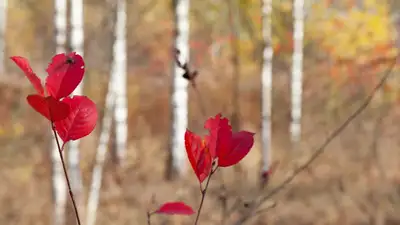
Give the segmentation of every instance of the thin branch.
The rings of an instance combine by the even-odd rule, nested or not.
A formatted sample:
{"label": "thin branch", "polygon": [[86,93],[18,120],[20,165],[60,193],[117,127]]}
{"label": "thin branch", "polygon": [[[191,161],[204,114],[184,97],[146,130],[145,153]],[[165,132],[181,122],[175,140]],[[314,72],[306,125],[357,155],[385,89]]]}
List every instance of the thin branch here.
{"label": "thin branch", "polygon": [[[200,214],[202,209],[206,194],[208,189],[209,183],[213,174],[215,173],[218,168],[217,166],[215,169],[213,169],[207,179],[207,181],[204,189],[201,189],[201,196],[202,195],[200,204],[197,211],[197,214],[194,225],[197,225],[199,220]],[[200,187],[201,188],[201,184]]]}
{"label": "thin branch", "polygon": [[151,212],[147,212],[147,225],[151,225],[151,217],[152,213]]}
{"label": "thin branch", "polygon": [[174,59],[178,67],[184,70],[184,74],[181,76],[185,79],[189,81],[191,86],[194,90],[196,94],[198,99],[199,107],[203,117],[207,117],[205,104],[204,102],[200,91],[197,87],[196,83],[196,79],[198,75],[199,74],[197,70],[193,70],[189,67],[188,62],[184,62],[184,63],[179,60],[179,56],[180,52],[179,49],[175,49]]}
{"label": "thin branch", "polygon": [[[59,154],[62,164],[64,173],[68,187],[69,194],[72,202],[75,214],[75,215],[78,225],[81,225],[80,219],[77,207],[74,196],[72,190],[69,177],[67,171],[65,164],[64,158],[62,153],[62,149],[63,149],[60,145],[60,144],[55,128],[54,123],[51,124],[51,125],[56,142],[58,149]],[[63,145],[64,147],[64,144]]]}
{"label": "thin branch", "polygon": [[203,117],[206,117],[207,116],[206,111],[205,103],[204,102],[200,91],[197,86],[193,85],[195,84],[192,80],[191,82],[192,85],[191,85],[194,90],[196,94],[198,99],[199,107]]}
{"label": "thin branch", "polygon": [[275,208],[277,204],[276,202],[272,202],[271,205],[270,205],[266,207],[256,211],[255,214],[258,215],[262,214],[268,211],[273,208]]}
{"label": "thin branch", "polygon": [[370,103],[377,92],[381,88],[388,78],[393,70],[399,56],[398,54],[393,60],[378,83],[360,106],[337,128],[331,134],[314,152],[306,162],[302,165],[293,171],[293,173],[288,177],[279,185],[271,190],[268,194],[260,198],[260,199],[248,213],[235,223],[236,225],[242,224],[248,220],[253,216],[260,211],[256,211],[263,203],[278,193],[286,187],[290,183],[296,178],[296,176],[309,167],[311,163],[315,161],[325,150],[328,145],[359,115],[363,112]]}

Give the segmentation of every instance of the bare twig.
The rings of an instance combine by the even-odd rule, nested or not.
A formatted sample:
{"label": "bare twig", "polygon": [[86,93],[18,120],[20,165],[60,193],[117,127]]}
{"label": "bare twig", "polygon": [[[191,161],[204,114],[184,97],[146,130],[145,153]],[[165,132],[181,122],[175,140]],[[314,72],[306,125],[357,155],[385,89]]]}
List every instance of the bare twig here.
{"label": "bare twig", "polygon": [[[200,204],[197,211],[197,215],[195,220],[194,225],[197,225],[199,220],[200,214],[202,209],[206,194],[208,189],[209,183],[213,174],[215,173],[218,168],[218,166],[214,168],[216,169],[212,169],[212,170],[210,174],[207,179],[206,184],[204,188],[205,189],[201,189],[201,196],[202,195]],[[201,184],[200,187],[201,188]]]}
{"label": "bare twig", "polygon": [[65,161],[62,152],[62,148],[60,145],[60,143],[56,132],[54,124],[52,123],[51,125],[53,132],[57,145],[59,154],[62,164],[65,177],[68,187],[69,194],[72,202],[77,222],[78,225],[81,225],[80,219],[77,207],[74,196],[72,190],[69,177],[67,171],[65,164]]}
{"label": "bare twig", "polygon": [[187,62],[184,62],[184,63],[179,60],[179,56],[180,52],[179,49],[175,49],[174,59],[178,67],[184,70],[184,75],[183,73],[182,77],[190,82],[191,86],[194,90],[196,94],[198,99],[199,107],[203,117],[204,117],[208,114],[206,114],[206,109],[205,104],[202,97],[201,93],[197,87],[196,83],[196,79],[198,75],[198,71],[196,70],[192,70]]}
{"label": "bare twig", "polygon": [[151,225],[151,217],[152,213],[151,212],[147,212],[147,225]]}
{"label": "bare twig", "polygon": [[315,161],[324,151],[329,144],[359,115],[363,112],[365,108],[369,105],[376,93],[383,85],[393,70],[399,56],[398,54],[393,60],[378,83],[360,106],[356,110],[337,128],[331,133],[328,137],[314,152],[306,162],[296,169],[294,170],[292,174],[288,177],[280,184],[276,187],[271,190],[267,195],[261,197],[258,201],[257,200],[253,201],[256,202],[252,208],[249,212],[236,222],[237,225],[245,223],[248,220],[253,216],[257,214],[257,210],[263,203],[282,190],[290,183],[296,178],[296,176],[309,167],[311,163]]}

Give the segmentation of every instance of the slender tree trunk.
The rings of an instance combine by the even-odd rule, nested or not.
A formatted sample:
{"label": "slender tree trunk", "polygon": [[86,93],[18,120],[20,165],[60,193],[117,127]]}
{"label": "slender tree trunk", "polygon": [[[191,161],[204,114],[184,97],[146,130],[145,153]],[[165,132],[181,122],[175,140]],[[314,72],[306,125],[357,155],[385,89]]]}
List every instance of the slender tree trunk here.
{"label": "slender tree trunk", "polygon": [[261,174],[264,179],[261,183],[263,184],[268,181],[268,174],[270,167],[270,162],[272,154],[271,145],[271,123],[272,95],[272,61],[273,57],[272,38],[271,25],[272,27],[272,19],[271,15],[272,11],[272,0],[262,0],[262,31],[264,43],[263,58],[262,70],[261,79],[261,88],[262,97],[261,95],[262,125],[261,133],[262,149],[262,169]]}
{"label": "slender tree trunk", "polygon": [[[68,160],[69,166],[68,166],[71,185],[71,188],[74,194],[76,202],[78,203],[78,208],[81,212],[83,208],[83,188],[81,171],[80,167],[79,146],[80,140],[69,142],[68,156]],[[72,51],[74,51],[83,56],[84,52],[84,41],[83,2],[82,0],[71,0],[70,16],[71,30],[70,42]],[[82,83],[77,87],[73,93],[75,95],[81,95],[84,83],[82,79]]]}
{"label": "slender tree trunk", "polygon": [[[173,78],[171,92],[171,111],[172,109],[171,130],[170,157],[169,162],[169,171],[167,171],[167,178],[172,179],[176,175],[182,175],[186,169],[186,156],[184,140],[184,136],[188,123],[188,93],[187,88],[188,84],[186,80],[182,78],[184,71],[175,64],[173,70]],[[189,58],[189,4],[189,0],[174,0],[173,2],[176,31],[175,42],[174,47],[180,51],[179,59],[186,62]]]}
{"label": "slender tree trunk", "polygon": [[6,73],[5,72],[5,67],[4,63],[6,42],[5,37],[6,33],[7,17],[7,6],[8,0],[0,0],[0,74]]}
{"label": "slender tree trunk", "polygon": [[294,0],[293,14],[294,24],[294,31],[293,33],[294,49],[292,61],[291,93],[291,101],[292,105],[291,112],[291,123],[290,130],[292,145],[293,146],[300,141],[301,135],[301,129],[302,95],[302,87],[303,53],[303,48],[304,26],[304,0]]}
{"label": "slender tree trunk", "polygon": [[[54,204],[54,225],[63,225],[65,222],[65,215],[67,196],[67,186],[64,175],[61,161],[58,150],[57,145],[53,137],[52,157],[53,169],[53,179]],[[66,35],[67,21],[67,7],[66,0],[55,0],[55,18],[56,40],[56,52],[61,53],[65,52]]]}
{"label": "slender tree trunk", "polygon": [[109,80],[107,95],[106,94],[105,111],[104,116],[102,122],[102,127],[99,140],[99,144],[96,153],[96,160],[92,175],[91,186],[89,192],[86,213],[86,225],[94,225],[96,220],[98,206],[101,186],[103,169],[106,155],[111,132],[112,122],[115,103],[115,92],[116,86],[115,77],[111,76]]}
{"label": "slender tree trunk", "polygon": [[[126,16],[126,11],[125,0],[118,0],[116,9],[117,11],[115,21],[115,38],[114,40],[112,65],[106,98],[105,107],[105,111],[102,123],[102,128],[99,143],[96,154],[96,161],[92,176],[91,186],[90,188],[87,207],[86,225],[94,225],[96,221],[98,207],[105,159],[111,132],[113,116],[117,116],[115,111],[118,89],[123,88],[121,85],[121,76],[125,77],[126,69],[126,48],[125,42]],[[123,83],[126,78],[122,80]],[[122,56],[118,55],[122,53]],[[126,83],[122,84],[126,86]],[[118,136],[118,130],[116,135]],[[122,157],[126,157],[123,154]],[[121,92],[119,92],[120,96]],[[126,132],[125,137],[126,139]]]}
{"label": "slender tree trunk", "polygon": [[123,168],[126,153],[127,149],[127,134],[128,130],[127,125],[127,116],[128,112],[127,105],[127,96],[126,92],[127,80],[126,72],[127,68],[126,63],[127,58],[126,45],[126,6],[125,0],[121,0],[118,2],[117,15],[117,20],[115,26],[115,32],[114,51],[112,69],[113,76],[116,80],[116,84],[115,95],[116,95],[114,117],[116,124],[116,146],[117,158],[120,164]]}

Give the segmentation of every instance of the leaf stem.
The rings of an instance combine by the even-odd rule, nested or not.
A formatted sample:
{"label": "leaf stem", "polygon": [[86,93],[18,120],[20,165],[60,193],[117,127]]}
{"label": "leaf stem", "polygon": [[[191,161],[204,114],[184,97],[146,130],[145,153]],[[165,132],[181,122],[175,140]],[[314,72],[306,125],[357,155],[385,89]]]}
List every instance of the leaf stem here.
{"label": "leaf stem", "polygon": [[[204,188],[205,189],[201,189],[201,193],[202,195],[200,204],[198,208],[197,213],[196,219],[194,225],[197,225],[199,220],[199,218],[203,205],[208,188],[208,186],[212,176],[218,168],[217,166],[215,169],[213,169],[207,179],[206,184]],[[201,188],[201,185],[200,186]]]}
{"label": "leaf stem", "polygon": [[[73,193],[71,187],[70,181],[65,164],[64,158],[62,153],[62,149],[55,129],[54,123],[51,124],[52,129],[56,142],[58,149],[59,154],[62,164],[64,173],[68,187],[69,194],[72,202],[77,222],[78,225],[81,225],[80,219],[77,207]],[[63,145],[64,147],[64,144]]]}

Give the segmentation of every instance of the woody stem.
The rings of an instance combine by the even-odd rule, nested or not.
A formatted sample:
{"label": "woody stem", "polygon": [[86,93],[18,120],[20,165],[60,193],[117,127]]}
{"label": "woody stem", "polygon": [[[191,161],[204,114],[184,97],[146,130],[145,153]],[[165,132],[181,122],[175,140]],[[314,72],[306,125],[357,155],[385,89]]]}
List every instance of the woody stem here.
{"label": "woody stem", "polygon": [[213,174],[214,174],[218,167],[214,168],[216,169],[213,169],[207,179],[205,187],[201,191],[202,196],[201,199],[199,207],[198,207],[196,219],[194,225],[197,225],[199,220],[199,218],[203,205],[208,188],[209,183]]}
{"label": "woody stem", "polygon": [[62,152],[62,148],[61,148],[59,140],[53,123],[52,124],[52,128],[53,132],[56,142],[58,149],[59,154],[62,164],[64,173],[68,187],[69,194],[72,202],[77,222],[78,225],[81,225],[80,219],[77,207],[73,193],[71,187],[70,181],[65,164],[65,161]]}

